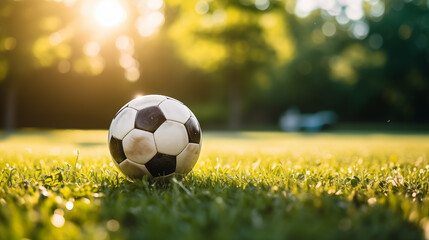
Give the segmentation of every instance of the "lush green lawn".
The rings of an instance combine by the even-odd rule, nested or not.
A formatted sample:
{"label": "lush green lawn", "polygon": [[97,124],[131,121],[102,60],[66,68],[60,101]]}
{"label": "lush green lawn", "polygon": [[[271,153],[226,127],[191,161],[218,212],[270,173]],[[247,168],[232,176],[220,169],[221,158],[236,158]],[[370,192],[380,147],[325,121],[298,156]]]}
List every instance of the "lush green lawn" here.
{"label": "lush green lawn", "polygon": [[204,133],[202,155],[193,172],[183,179],[173,179],[168,183],[155,183],[144,180],[131,182],[120,173],[111,162],[107,147],[107,133],[103,131],[26,131],[0,140],[0,239],[203,239],[429,239],[429,135],[312,134],[258,133]]}

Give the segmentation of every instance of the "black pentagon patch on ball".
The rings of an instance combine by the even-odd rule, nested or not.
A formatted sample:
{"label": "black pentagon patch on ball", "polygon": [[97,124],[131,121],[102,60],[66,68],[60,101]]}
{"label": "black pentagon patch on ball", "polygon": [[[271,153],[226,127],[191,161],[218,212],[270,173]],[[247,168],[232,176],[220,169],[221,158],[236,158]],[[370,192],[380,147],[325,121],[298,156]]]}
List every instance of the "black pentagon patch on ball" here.
{"label": "black pentagon patch on ball", "polygon": [[135,122],[135,128],[136,128],[154,133],[156,130],[166,119],[161,109],[156,106],[151,107],[145,108],[139,111],[138,111]]}
{"label": "black pentagon patch on ball", "polygon": [[186,123],[185,124],[186,129],[188,134],[188,138],[190,143],[194,143],[199,144],[200,142],[201,135],[200,128],[197,121],[194,117],[190,117]]}
{"label": "black pentagon patch on ball", "polygon": [[165,154],[157,153],[150,161],[145,164],[146,167],[152,176],[155,177],[168,175],[175,172],[176,166],[176,157],[174,156],[169,155]]}
{"label": "black pentagon patch on ball", "polygon": [[116,139],[116,138],[112,136],[109,143],[109,149],[111,154],[115,161],[119,164],[126,159],[126,156],[124,152],[122,144],[122,140]]}

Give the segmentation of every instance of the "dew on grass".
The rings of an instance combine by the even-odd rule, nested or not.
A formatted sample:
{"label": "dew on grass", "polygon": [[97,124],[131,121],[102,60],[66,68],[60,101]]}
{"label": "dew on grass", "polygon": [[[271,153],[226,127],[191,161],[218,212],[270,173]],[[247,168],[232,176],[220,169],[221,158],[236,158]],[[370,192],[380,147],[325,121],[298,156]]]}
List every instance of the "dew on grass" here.
{"label": "dew on grass", "polygon": [[93,197],[96,198],[100,198],[104,196],[104,194],[102,193],[93,193]]}
{"label": "dew on grass", "polygon": [[60,228],[65,224],[65,218],[63,216],[64,212],[60,209],[56,209],[54,214],[53,214],[51,218],[51,222],[55,227]]}
{"label": "dew on grass", "polygon": [[69,201],[66,203],[66,209],[68,210],[72,210],[74,206],[73,202]]}
{"label": "dew on grass", "polygon": [[46,198],[50,196],[51,195],[45,187],[41,186],[39,186],[39,189],[41,197]]}
{"label": "dew on grass", "polygon": [[57,204],[61,204],[63,202],[63,198],[62,198],[59,196],[55,196],[55,200]]}
{"label": "dew on grass", "polygon": [[368,200],[368,204],[371,205],[372,205],[376,204],[377,200],[374,196],[373,198],[369,198]]}
{"label": "dew on grass", "polygon": [[215,202],[219,205],[223,205],[224,203],[223,199],[221,199],[223,198],[219,196],[215,198]]}
{"label": "dew on grass", "polygon": [[[225,234],[234,234],[237,228],[255,234],[255,238],[272,234],[292,235],[313,225],[321,239],[333,232],[359,233],[365,240],[373,228],[376,234],[383,235],[395,234],[399,231],[411,239],[422,239],[429,234],[429,220],[427,216],[427,184],[429,163],[426,157],[428,146],[427,136],[408,137],[386,136],[361,137],[354,136],[350,143],[340,136],[303,138],[296,134],[294,138],[296,142],[264,139],[256,144],[250,141],[230,140],[235,149],[223,151],[223,145],[210,143],[210,138],[205,139],[206,149],[194,170],[182,180],[183,185],[193,193],[192,197],[172,186],[160,186],[142,181],[129,181],[115,168],[104,148],[94,154],[85,147],[79,161],[85,166],[74,174],[68,174],[66,160],[75,166],[74,156],[70,161],[70,153],[74,147],[62,148],[60,156],[52,157],[48,155],[51,144],[45,147],[45,156],[39,154],[39,147],[34,156],[20,149],[15,150],[3,150],[6,154],[0,157],[0,163],[3,169],[7,163],[17,168],[11,187],[0,187],[0,209],[0,217],[6,217],[5,212],[14,214],[13,221],[25,227],[21,234],[11,230],[6,233],[14,238],[31,237],[35,227],[46,233],[52,233],[51,239],[59,239],[63,236],[77,236],[82,239],[118,239],[142,237],[141,233],[147,234],[147,239],[157,238],[150,234],[161,234],[167,238],[175,237],[180,240],[180,232],[190,237],[203,235],[207,230],[206,225],[214,222],[226,227]],[[10,171],[6,167],[1,181],[6,184]],[[58,171],[63,171],[63,182],[56,181]],[[30,181],[28,190],[23,188],[21,183],[26,179]],[[398,156],[395,164],[389,161],[392,155]],[[163,233],[161,226],[174,226]],[[273,149],[279,146],[275,153],[260,149]],[[61,196],[62,204],[57,204],[57,196]],[[216,233],[219,225],[210,225]],[[307,146],[317,144],[317,151]],[[217,157],[220,171],[215,171]],[[106,164],[114,169],[100,169]],[[252,168],[254,163],[260,161],[256,169]],[[384,219],[374,223],[370,219]],[[44,159],[43,164],[39,164],[39,159]],[[332,156],[324,157],[329,152]],[[52,212],[56,208],[63,209]]]}

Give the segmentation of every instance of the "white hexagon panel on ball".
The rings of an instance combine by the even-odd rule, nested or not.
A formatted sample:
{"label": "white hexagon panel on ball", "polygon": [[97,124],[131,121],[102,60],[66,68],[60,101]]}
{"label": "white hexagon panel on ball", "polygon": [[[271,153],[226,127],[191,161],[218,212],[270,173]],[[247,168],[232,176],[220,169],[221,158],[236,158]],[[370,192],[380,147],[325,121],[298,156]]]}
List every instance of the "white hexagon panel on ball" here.
{"label": "white hexagon panel on ball", "polygon": [[191,115],[190,111],[185,105],[178,101],[174,99],[167,99],[160,104],[159,107],[161,109],[165,116],[167,120],[170,120],[179,122],[185,124]]}
{"label": "white hexagon panel on ball", "polygon": [[176,173],[182,174],[186,174],[192,170],[198,159],[200,152],[201,148],[201,144],[189,143],[186,147],[176,158]]}
{"label": "white hexagon panel on ball", "polygon": [[130,160],[137,163],[144,164],[150,160],[157,152],[157,151],[153,135],[152,133],[137,129],[134,129],[126,135],[122,142],[125,155]]}
{"label": "white hexagon panel on ball", "polygon": [[184,125],[174,121],[167,120],[155,131],[154,135],[155,143],[157,147],[158,152],[161,153],[170,155],[175,156],[179,154],[186,146],[188,143],[188,135],[186,129]]}
{"label": "white hexagon panel on ball", "polygon": [[145,166],[141,164],[136,163],[127,159],[125,160],[119,164],[119,169],[126,175],[131,178],[141,179],[142,178],[145,176],[152,177],[151,175]]}
{"label": "white hexagon panel on ball", "polygon": [[134,128],[135,118],[137,113],[136,109],[126,108],[119,112],[119,113],[113,120],[110,127],[111,135],[116,138],[120,140],[122,140],[126,135],[129,132]]}

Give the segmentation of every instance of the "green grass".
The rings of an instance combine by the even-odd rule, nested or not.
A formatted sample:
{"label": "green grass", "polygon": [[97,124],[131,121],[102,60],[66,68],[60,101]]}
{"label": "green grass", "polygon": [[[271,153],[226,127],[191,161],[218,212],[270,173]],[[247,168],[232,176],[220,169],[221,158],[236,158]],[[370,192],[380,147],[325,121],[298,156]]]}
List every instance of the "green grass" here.
{"label": "green grass", "polygon": [[259,133],[253,132],[231,133],[212,132],[204,134],[202,154],[192,173],[181,179],[173,179],[167,183],[158,183],[145,180],[130,181],[121,174],[111,162],[106,143],[107,135],[106,131],[23,131],[0,141],[0,239],[236,239],[429,239],[429,135],[312,134]]}

